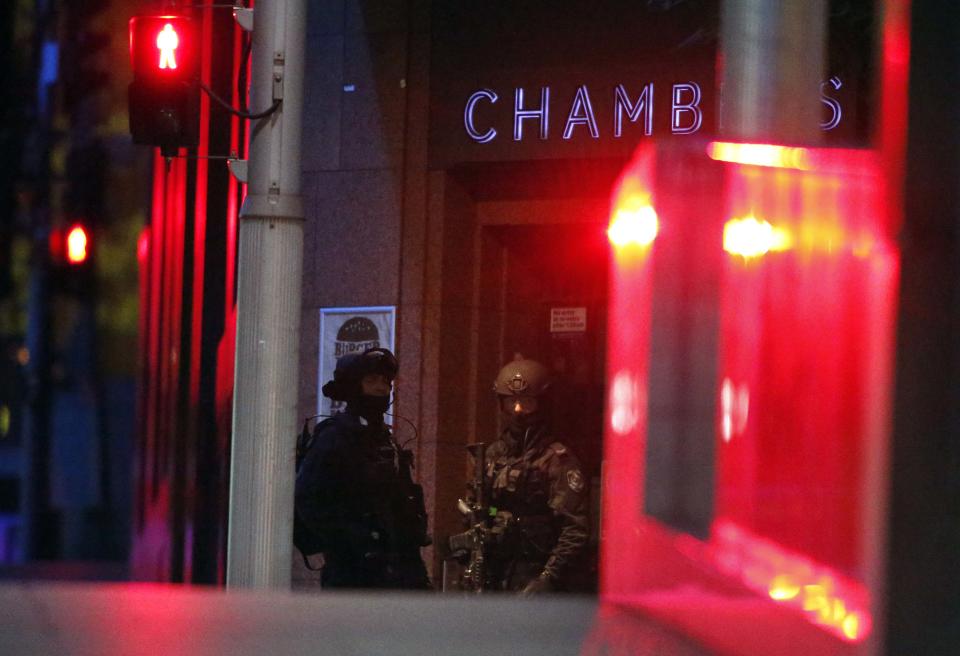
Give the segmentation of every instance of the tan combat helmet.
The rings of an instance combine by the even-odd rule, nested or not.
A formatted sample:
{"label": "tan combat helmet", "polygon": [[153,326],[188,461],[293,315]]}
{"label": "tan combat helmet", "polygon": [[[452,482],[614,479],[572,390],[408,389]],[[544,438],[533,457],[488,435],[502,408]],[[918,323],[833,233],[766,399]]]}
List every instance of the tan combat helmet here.
{"label": "tan combat helmet", "polygon": [[552,382],[552,377],[548,369],[539,362],[524,358],[518,353],[514,360],[505,365],[500,371],[494,382],[493,390],[497,395],[506,396],[525,396],[538,397],[547,390]]}

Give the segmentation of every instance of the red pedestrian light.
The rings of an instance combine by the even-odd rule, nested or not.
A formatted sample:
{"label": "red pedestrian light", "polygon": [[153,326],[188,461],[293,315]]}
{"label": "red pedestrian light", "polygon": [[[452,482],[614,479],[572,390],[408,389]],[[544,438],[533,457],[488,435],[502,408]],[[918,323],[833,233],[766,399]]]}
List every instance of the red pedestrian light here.
{"label": "red pedestrian light", "polygon": [[138,16],[130,19],[130,43],[131,61],[135,80],[159,84],[171,84],[174,80],[191,81],[197,76],[199,51],[195,27],[192,21],[184,16]]}
{"label": "red pedestrian light", "polygon": [[175,52],[179,45],[179,38],[171,23],[167,23],[157,36],[156,41],[157,48],[160,52],[159,57],[159,68],[163,69],[167,68],[172,69],[177,69],[176,56]]}
{"label": "red pedestrian light", "polygon": [[86,262],[88,258],[88,246],[89,240],[87,230],[80,224],[72,226],[67,235],[66,242],[66,253],[67,261],[72,265],[80,265]]}
{"label": "red pedestrian light", "polygon": [[166,157],[175,155],[178,148],[197,145],[199,138],[199,46],[196,25],[186,16],[165,15],[161,16],[138,16],[130,19],[130,52],[134,78],[129,89],[129,106],[130,128],[134,143],[159,146]]}

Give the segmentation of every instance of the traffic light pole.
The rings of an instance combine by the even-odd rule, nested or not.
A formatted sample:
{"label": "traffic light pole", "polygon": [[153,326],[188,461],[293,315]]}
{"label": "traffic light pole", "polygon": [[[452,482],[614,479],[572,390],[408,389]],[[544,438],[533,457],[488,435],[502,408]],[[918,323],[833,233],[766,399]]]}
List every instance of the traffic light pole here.
{"label": "traffic light pole", "polygon": [[276,112],[253,122],[250,141],[248,194],[240,213],[237,330],[227,567],[227,588],[289,588],[292,545],[294,465],[298,376],[304,214],[300,192],[301,164],[301,138],[306,12],[306,0],[258,0],[255,5],[252,50],[251,107],[268,107],[277,100],[283,100]]}

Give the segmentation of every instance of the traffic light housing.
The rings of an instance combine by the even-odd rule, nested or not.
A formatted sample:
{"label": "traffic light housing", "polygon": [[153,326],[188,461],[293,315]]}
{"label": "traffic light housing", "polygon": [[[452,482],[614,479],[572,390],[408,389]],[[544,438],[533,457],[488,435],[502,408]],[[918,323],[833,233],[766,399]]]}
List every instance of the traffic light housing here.
{"label": "traffic light housing", "polygon": [[196,25],[188,16],[138,16],[130,19],[130,50],[134,79],[129,88],[129,109],[130,129],[134,143],[159,146],[164,157],[174,157],[178,148],[196,146],[199,140],[199,48]]}
{"label": "traffic light housing", "polygon": [[49,246],[53,289],[69,297],[89,298],[94,294],[95,288],[94,259],[95,243],[92,226],[88,220],[76,220],[51,230],[49,237]]}

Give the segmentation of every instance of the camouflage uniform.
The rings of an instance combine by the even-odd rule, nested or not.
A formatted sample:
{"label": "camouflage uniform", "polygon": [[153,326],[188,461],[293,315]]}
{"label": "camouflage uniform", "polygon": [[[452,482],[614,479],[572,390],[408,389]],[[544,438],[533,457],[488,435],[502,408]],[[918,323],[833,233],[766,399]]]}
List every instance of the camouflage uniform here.
{"label": "camouflage uniform", "polygon": [[490,496],[489,504],[496,509],[499,523],[504,524],[501,543],[493,549],[488,560],[488,575],[493,585],[504,590],[523,590],[530,582],[542,577],[548,585],[546,589],[564,589],[573,567],[582,566],[581,557],[586,548],[589,536],[588,519],[588,499],[585,479],[577,459],[562,443],[551,440],[543,423],[527,427],[521,432],[509,427],[487,450],[485,480]]}

